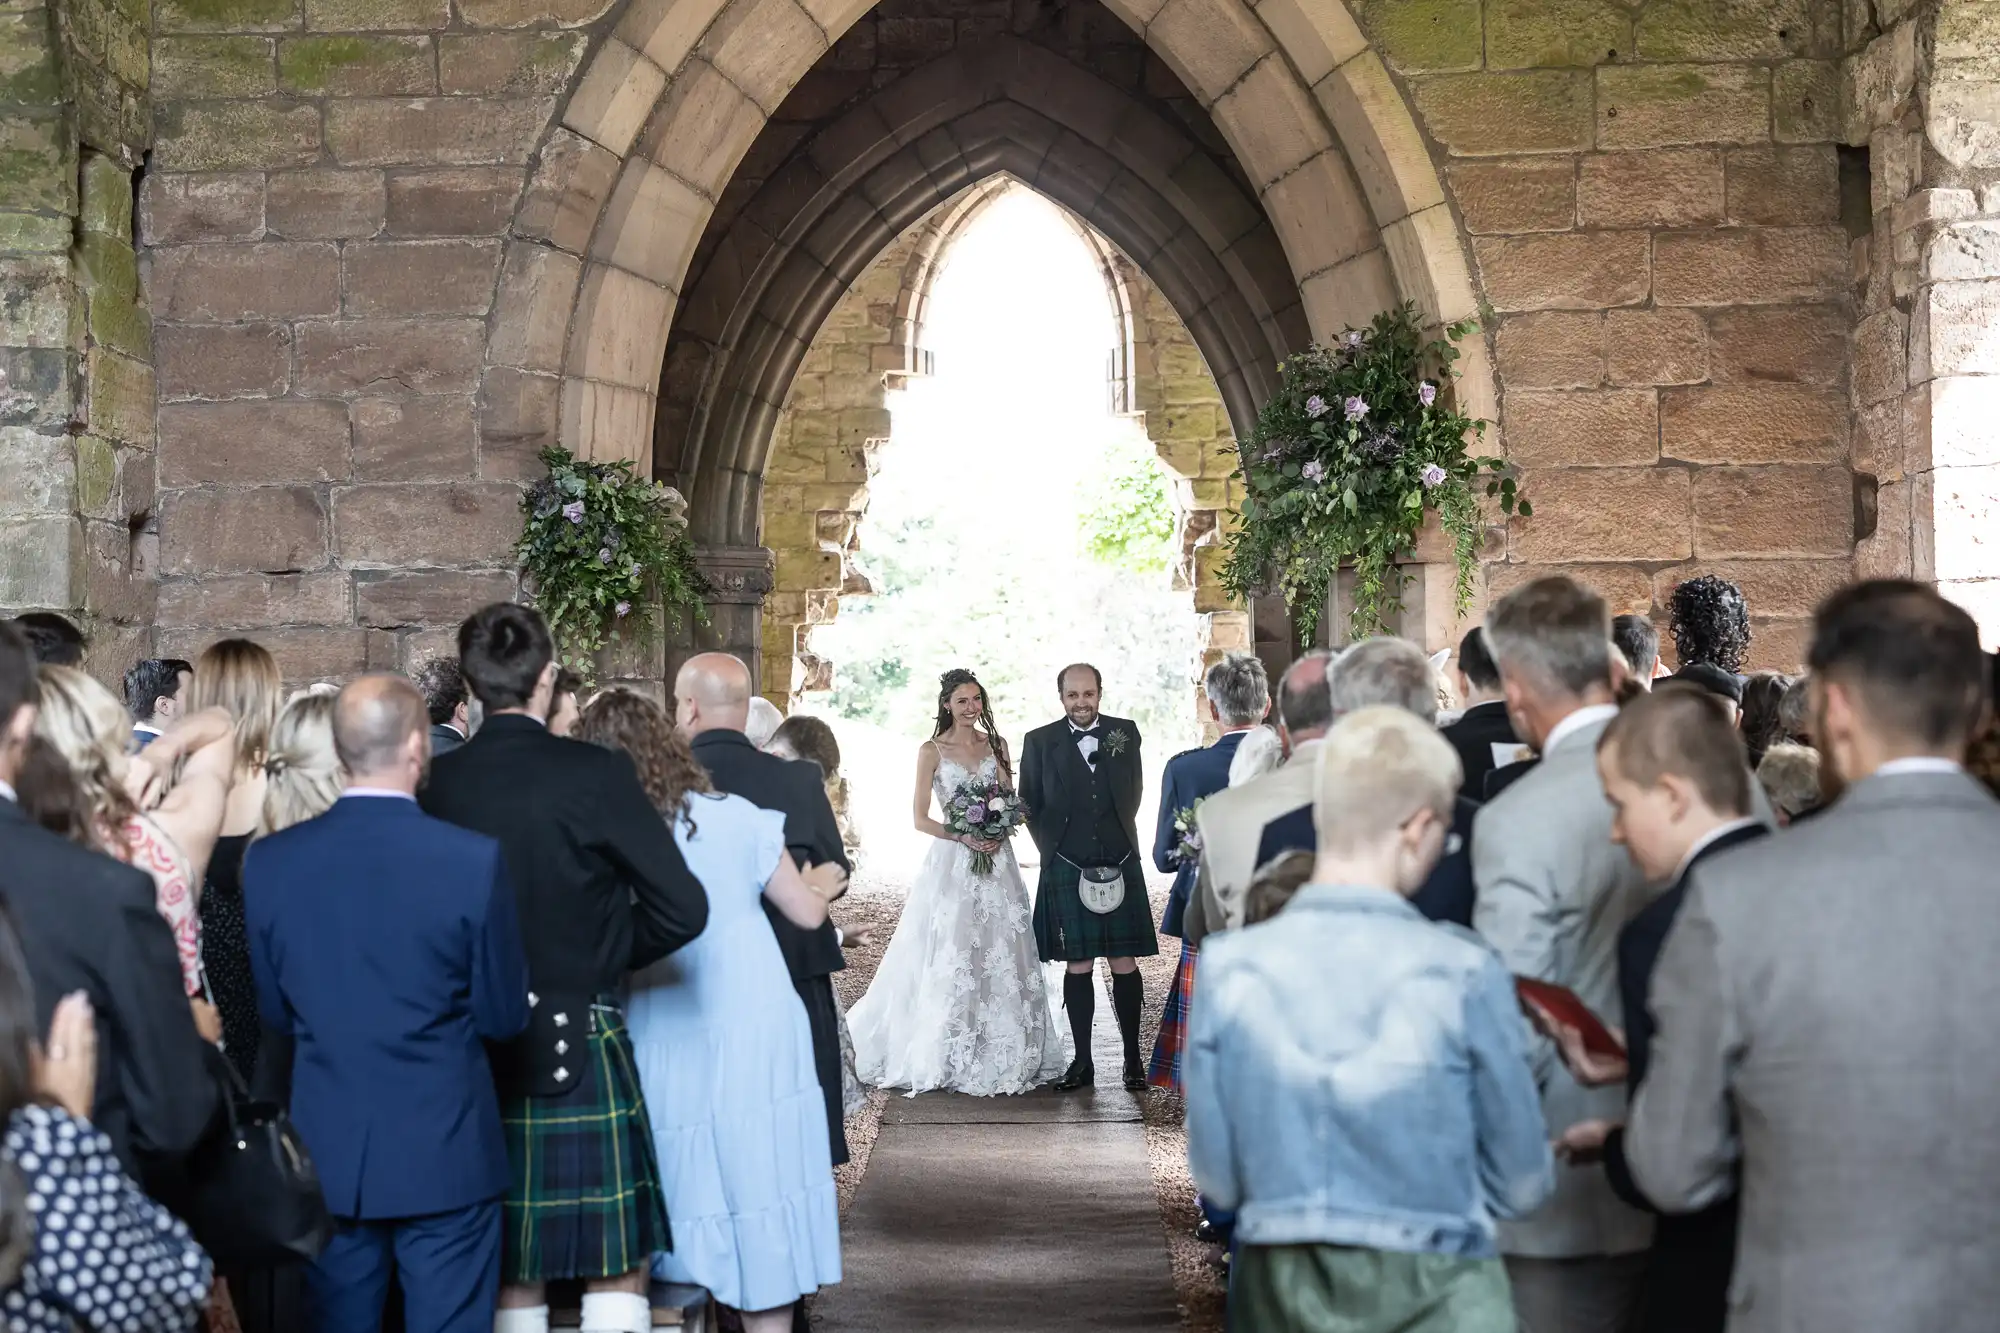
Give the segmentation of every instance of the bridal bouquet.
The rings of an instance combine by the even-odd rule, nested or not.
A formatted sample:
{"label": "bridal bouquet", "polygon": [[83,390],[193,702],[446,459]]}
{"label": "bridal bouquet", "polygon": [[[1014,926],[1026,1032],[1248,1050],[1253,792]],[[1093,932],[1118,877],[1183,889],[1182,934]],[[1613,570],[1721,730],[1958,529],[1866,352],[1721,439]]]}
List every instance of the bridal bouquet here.
{"label": "bridal bouquet", "polygon": [[[1025,809],[1017,793],[1005,786],[997,779],[974,778],[959,784],[946,802],[946,825],[953,833],[996,842],[1005,841],[1025,819]],[[973,850],[972,869],[976,875],[990,875],[994,864],[994,854]]]}

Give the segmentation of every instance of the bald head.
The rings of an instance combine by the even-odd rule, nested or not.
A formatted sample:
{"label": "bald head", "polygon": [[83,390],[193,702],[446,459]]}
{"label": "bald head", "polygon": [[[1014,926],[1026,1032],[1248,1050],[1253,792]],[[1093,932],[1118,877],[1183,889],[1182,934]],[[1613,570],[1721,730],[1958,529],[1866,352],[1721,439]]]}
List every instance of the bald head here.
{"label": "bald head", "polygon": [[678,725],[690,737],[708,731],[745,731],[748,723],[752,683],[749,669],[741,660],[723,653],[704,653],[687,660],[677,675],[675,685],[676,717]]}
{"label": "bald head", "polygon": [[387,673],[363,675],[340,691],[334,706],[333,727],[336,751],[353,785],[414,792],[429,758],[427,709],[423,694],[405,677]]}
{"label": "bald head", "polygon": [[1288,668],[1281,680],[1278,705],[1280,726],[1291,744],[1323,736],[1334,720],[1329,675],[1335,655],[1324,650],[1314,650],[1303,655]]}

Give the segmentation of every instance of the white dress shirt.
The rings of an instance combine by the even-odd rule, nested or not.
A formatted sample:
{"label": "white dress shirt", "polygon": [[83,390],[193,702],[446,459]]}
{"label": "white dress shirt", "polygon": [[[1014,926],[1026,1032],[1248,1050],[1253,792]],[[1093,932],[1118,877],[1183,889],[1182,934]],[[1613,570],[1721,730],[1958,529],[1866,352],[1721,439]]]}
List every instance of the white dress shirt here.
{"label": "white dress shirt", "polygon": [[399,790],[368,787],[355,786],[344,788],[341,794],[342,799],[353,797],[368,798],[385,798],[406,800],[414,802],[416,798],[411,794]]}
{"label": "white dress shirt", "polygon": [[1099,737],[1095,734],[1102,721],[1095,724],[1088,730],[1078,727],[1072,720],[1069,725],[1076,740],[1077,747],[1086,764],[1092,763],[1099,748]]}
{"label": "white dress shirt", "polygon": [[0,780],[0,797],[18,804],[18,795],[15,789],[4,780]]}
{"label": "white dress shirt", "polygon": [[1568,737],[1600,721],[1607,721],[1619,712],[1619,706],[1614,703],[1587,706],[1580,708],[1568,715],[1550,729],[1541,748],[1544,757],[1551,753]]}
{"label": "white dress shirt", "polygon": [[1946,758],[1935,756],[1912,756],[1889,761],[1878,767],[1871,776],[1884,777],[1917,774],[1954,774],[1962,771],[1962,766],[1956,762]]}

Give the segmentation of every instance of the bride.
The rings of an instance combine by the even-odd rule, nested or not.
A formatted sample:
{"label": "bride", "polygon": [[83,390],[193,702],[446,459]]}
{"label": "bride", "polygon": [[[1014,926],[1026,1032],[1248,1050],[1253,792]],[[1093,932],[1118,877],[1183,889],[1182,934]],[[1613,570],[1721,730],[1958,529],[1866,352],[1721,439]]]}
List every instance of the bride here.
{"label": "bride", "polygon": [[[1010,844],[955,834],[933,816],[933,797],[940,812],[961,782],[996,777],[1011,788],[1014,779],[1006,746],[996,731],[983,688],[971,672],[959,669],[943,675],[934,737],[919,750],[913,813],[916,828],[938,839],[927,855],[871,987],[848,1015],[860,1078],[870,1085],[923,1092],[942,1088],[979,1096],[1024,1092],[1059,1075],[1069,1061],[1067,1035],[1051,1013],[1048,990],[1032,934],[1030,897]],[[981,876],[971,868],[975,852],[992,855],[992,870]]]}

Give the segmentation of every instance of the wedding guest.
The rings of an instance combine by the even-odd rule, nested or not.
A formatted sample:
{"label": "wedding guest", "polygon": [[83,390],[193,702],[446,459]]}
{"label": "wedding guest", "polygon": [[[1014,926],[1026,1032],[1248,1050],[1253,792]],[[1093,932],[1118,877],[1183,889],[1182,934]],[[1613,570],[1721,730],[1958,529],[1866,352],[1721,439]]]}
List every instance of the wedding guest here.
{"label": "wedding guest", "polygon": [[37,663],[42,666],[81,667],[87,641],[80,629],[64,616],[51,612],[29,612],[18,617],[11,622],[27,641]]}
{"label": "wedding guest", "polygon": [[[1281,767],[1285,758],[1284,743],[1276,726],[1268,724],[1250,729],[1231,760],[1227,787],[1241,786]],[[1188,901],[1193,902],[1195,895],[1191,889]]]}
{"label": "wedding guest", "polygon": [[415,680],[425,698],[433,757],[441,757],[462,745],[471,734],[468,694],[458,662],[454,657],[444,656],[432,659],[423,666]]}
{"label": "wedding guest", "polygon": [[[1488,612],[1485,628],[1509,705],[1524,738],[1542,754],[1541,761],[1478,812],[1473,831],[1474,923],[1509,972],[1569,987],[1594,1011],[1623,1024],[1615,981],[1617,932],[1649,899],[1646,876],[1611,838],[1612,814],[1594,761],[1597,739],[1617,712],[1608,611],[1601,597],[1566,578],[1547,576],[1502,597]],[[1571,1167],[1558,1172],[1555,1194],[1530,1216],[1502,1227],[1500,1242],[1522,1327],[1533,1333],[1612,1333],[1632,1327],[1652,1229],[1650,1216],[1616,1198],[1600,1170]],[[1583,1089],[1561,1072],[1550,1044],[1540,1041],[1532,1053],[1549,1134],[1556,1137],[1580,1121],[1618,1119],[1625,1098],[1618,1088]]]}
{"label": "wedding guest", "polygon": [[1768,747],[1755,773],[1781,825],[1787,826],[1820,806],[1821,764],[1819,753],[1809,747],[1784,742]]}
{"label": "wedding guest", "polygon": [[0,1162],[20,1180],[33,1230],[19,1270],[0,1292],[0,1318],[11,1333],[72,1333],[116,1330],[120,1333],[180,1333],[194,1327],[210,1292],[212,1266],[185,1226],[125,1173],[111,1139],[92,1124],[99,1073],[99,1025],[86,992],[73,991],[56,1002],[45,1047],[38,1042],[37,1006],[20,940],[5,912],[0,912],[0,1115],[5,1117]]}
{"label": "wedding guest", "polygon": [[[1968,744],[1965,765],[1968,772],[1990,790],[2000,797],[2000,712],[1990,706],[1980,727]],[[1989,654],[1989,697],[2000,701],[2000,654]]]}
{"label": "wedding guest", "polygon": [[1266,823],[1310,800],[1313,790],[1312,757],[1333,720],[1328,680],[1333,654],[1317,649],[1296,660],[1281,678],[1277,702],[1278,730],[1287,758],[1277,770],[1212,795],[1197,812],[1196,823],[1201,842],[1196,879],[1183,920],[1184,939],[1198,947],[1209,933],[1240,926],[1245,892],[1258,866],[1257,849]]}
{"label": "wedding guest", "polygon": [[2000,1166],[1980,1125],[1984,1108],[2000,1102],[2000,1034],[1990,1018],[2000,1003],[2000,915],[1991,911],[1993,866],[2000,863],[2000,805],[1958,763],[1987,703],[1987,667],[1973,618],[1930,587],[1897,579],[1856,583],[1830,596],[1815,614],[1811,644],[1815,738],[1847,789],[1834,807],[1778,836],[1696,867],[1653,979],[1651,1067],[1632,1106],[1623,1146],[1636,1185],[1666,1211],[1694,1212],[1740,1184],[1741,1216],[1731,1331],[1985,1329],[2000,1301],[2000,1267],[1985,1261],[1974,1238],[2000,1231]]}
{"label": "wedding guest", "polygon": [[582,687],[582,678],[566,667],[559,667],[556,675],[547,728],[551,735],[567,738],[571,736],[580,718],[581,707],[579,693]]}
{"label": "wedding guest", "polygon": [[811,761],[820,767],[829,801],[833,809],[843,844],[851,862],[859,848],[850,816],[850,788],[841,768],[841,753],[834,731],[824,719],[807,715],[795,715],[784,718],[764,749],[779,758]]}
{"label": "wedding guest", "polygon": [[1654,680],[1659,674],[1659,639],[1658,632],[1649,616],[1627,613],[1613,617],[1612,623],[1612,641],[1626,669],[1626,678],[1642,690],[1650,689]]}
{"label": "wedding guest", "polygon": [[243,911],[241,870],[244,854],[263,814],[271,734],[282,705],[282,681],[275,661],[266,649],[247,639],[222,639],[198,656],[188,702],[195,711],[219,707],[233,719],[237,762],[222,825],[204,877],[200,905],[203,968],[214,1003],[220,1012],[224,1051],[246,1084],[254,1081],[263,1032],[258,1013]]}
{"label": "wedding guest", "polygon": [[[1669,886],[1623,928],[1618,941],[1618,983],[1626,1024],[1624,1061],[1591,1054],[1576,1029],[1544,1021],[1545,1030],[1557,1037],[1571,1075],[1589,1087],[1622,1082],[1635,1097],[1647,1073],[1654,1028],[1646,1002],[1662,947],[1682,907],[1689,875],[1696,867],[1764,836],[1767,830],[1752,814],[1752,783],[1735,730],[1714,697],[1698,690],[1664,688],[1626,705],[1600,736],[1596,763],[1614,814],[1611,837],[1626,848],[1650,881]],[[1685,1333],[1722,1333],[1727,1321],[1729,1284],[1738,1228],[1734,1190],[1697,1213],[1659,1218],[1643,1284],[1642,1327]],[[1613,1191],[1633,1206],[1658,1211],[1631,1179],[1620,1125],[1590,1120],[1565,1130],[1557,1147],[1575,1162],[1602,1160]]]}
{"label": "wedding guest", "polygon": [[1317,819],[1325,830],[1312,877],[1277,920],[1226,932],[1205,946],[1188,1056],[1187,1151],[1203,1196],[1238,1213],[1230,1324],[1264,1333],[1353,1328],[1490,1333],[1514,1328],[1506,1273],[1496,1258],[1495,1221],[1532,1211],[1550,1192],[1551,1159],[1512,979],[1490,950],[1461,930],[1431,925],[1407,902],[1443,848],[1459,777],[1458,757],[1431,725],[1399,708],[1352,713],[1314,747]]}
{"label": "wedding guest", "polygon": [[787,978],[784,959],[760,906],[767,901],[804,931],[818,928],[846,877],[837,864],[825,861],[801,874],[786,851],[785,814],[716,791],[688,745],[656,705],[628,691],[610,690],[591,701],[577,737],[627,753],[707,895],[710,922],[701,936],[671,959],[633,974],[629,1021],[676,1243],[653,1261],[655,1277],[705,1287],[721,1305],[740,1312],[746,1333],[787,1333],[796,1301],[841,1277],[837,1207],[821,1091],[807,1014]]}
{"label": "wedding guest", "polygon": [[1740,675],[1752,638],[1747,603],[1739,586],[1716,575],[1705,575],[1678,583],[1669,598],[1669,631],[1674,641],[1680,669],[1699,664],[1712,666],[1732,675]]}
{"label": "wedding guest", "polygon": [[1501,691],[1499,672],[1487,647],[1483,630],[1476,625],[1462,638],[1458,651],[1456,671],[1466,706],[1462,716],[1440,730],[1459,755],[1464,773],[1461,793],[1476,800],[1483,791],[1486,775],[1502,764],[1511,763],[1523,755]]}
{"label": "wedding guest", "polygon": [[[786,843],[801,870],[831,862],[852,872],[817,768],[783,760],[759,751],[746,735],[752,694],[749,669],[735,657],[712,652],[694,657],[682,666],[675,681],[676,721],[718,791],[741,796],[764,809],[782,811],[786,817]],[[816,1069],[824,1096],[832,1163],[838,1167],[850,1158],[844,1130],[844,1104],[838,1012],[830,976],[846,966],[833,926],[823,923],[810,931],[799,927],[768,902],[763,908],[787,962],[788,973],[810,1020]]]}
{"label": "wedding guest", "polygon": [[193,666],[183,659],[143,659],[127,672],[122,682],[126,706],[134,720],[132,731],[133,743],[142,749],[160,735],[163,727],[182,714],[182,694],[192,681]]}
{"label": "wedding guest", "polygon": [[1814,745],[1809,718],[1811,710],[1811,690],[1809,676],[1802,674],[1792,678],[1779,702],[1778,710],[1781,739],[1805,746]]}
{"label": "wedding guest", "polygon": [[1245,925],[1254,925],[1274,917],[1285,908],[1312,876],[1317,854],[1304,850],[1295,850],[1282,853],[1259,868],[1245,896]]}
{"label": "wedding guest", "polygon": [[[1263,662],[1252,654],[1231,654],[1209,667],[1204,677],[1204,693],[1211,720],[1222,733],[1212,745],[1180,753],[1168,761],[1162,774],[1153,859],[1157,871],[1175,875],[1160,925],[1163,934],[1183,936],[1187,904],[1199,869],[1199,838],[1192,828],[1195,810],[1206,798],[1227,787],[1230,766],[1244,737],[1261,724],[1271,707],[1268,679]],[[1197,966],[1198,947],[1185,939],[1163,1012],[1147,1074],[1147,1084],[1168,1091],[1181,1092],[1187,1014]]]}
{"label": "wedding guest", "polygon": [[262,837],[316,817],[334,806],[346,782],[335,741],[333,722],[337,697],[313,696],[295,699],[282,710],[273,728],[265,767],[266,785],[264,802],[254,836]]}
{"label": "wedding guest", "polygon": [[1775,672],[1757,672],[1748,676],[1742,683],[1738,724],[1751,769],[1755,770],[1770,747],[1783,740],[1781,709],[1782,700],[1791,683],[1791,677]]}
{"label": "wedding guest", "polygon": [[1744,681],[1733,673],[1711,664],[1697,662],[1683,667],[1670,678],[1674,682],[1709,694],[1724,709],[1733,727],[1738,723]]}
{"label": "wedding guest", "polygon": [[[1420,650],[1407,640],[1381,635],[1350,646],[1332,666],[1328,678],[1334,720],[1369,707],[1397,707],[1426,722],[1431,721],[1433,667]],[[1410,901],[1428,919],[1471,925],[1474,897],[1470,847],[1479,803],[1456,797],[1447,845],[1427,879]],[[1291,850],[1314,851],[1318,845],[1314,806],[1310,801],[1269,821],[1262,831],[1255,857],[1260,866]]]}
{"label": "wedding guest", "polygon": [[624,756],[554,735],[547,728],[559,672],[548,624],[531,608],[498,602],[475,613],[459,628],[459,659],[468,688],[483,706],[483,721],[465,745],[434,763],[421,800],[426,812],[500,841],[516,901],[532,993],[528,1031],[500,1050],[494,1073],[510,1167],[503,1217],[502,1289],[494,1333],[547,1333],[547,1282],[584,1279],[582,1333],[650,1333],[647,1265],[669,1243],[656,1160],[618,992],[628,971],[655,962],[699,935],[708,917],[702,890]]}
{"label": "wedding guest", "polygon": [[46,1030],[59,997],[83,990],[100,1020],[93,1124],[106,1135],[125,1172],[150,1183],[152,1170],[178,1165],[205,1133],[217,1108],[216,1088],[203,1066],[203,1045],[187,1000],[172,933],[157,911],[154,883],[145,873],[52,834],[24,817],[14,788],[34,727],[39,697],[35,663],[23,636],[9,624],[0,623],[0,896],[18,931],[36,1001],[35,1031]]}
{"label": "wedding guest", "polygon": [[745,734],[755,748],[761,750],[766,749],[784,719],[784,715],[773,702],[759,695],[753,695],[749,703]]}
{"label": "wedding guest", "polygon": [[[498,842],[422,814],[414,797],[429,760],[426,699],[402,677],[376,673],[351,683],[332,704],[332,733],[349,785],[326,813],[259,838],[244,863],[244,889],[261,1010],[296,1043],[288,1101],[338,1227],[306,1276],[310,1326],[322,1333],[373,1333],[381,1323],[392,1276],[400,1286],[408,1333],[490,1333],[501,1265],[501,1200],[509,1184],[508,1156],[485,1043],[507,1043],[529,1022],[529,987],[514,899]],[[290,722],[320,715],[323,700],[295,701],[280,720],[274,757]]]}

